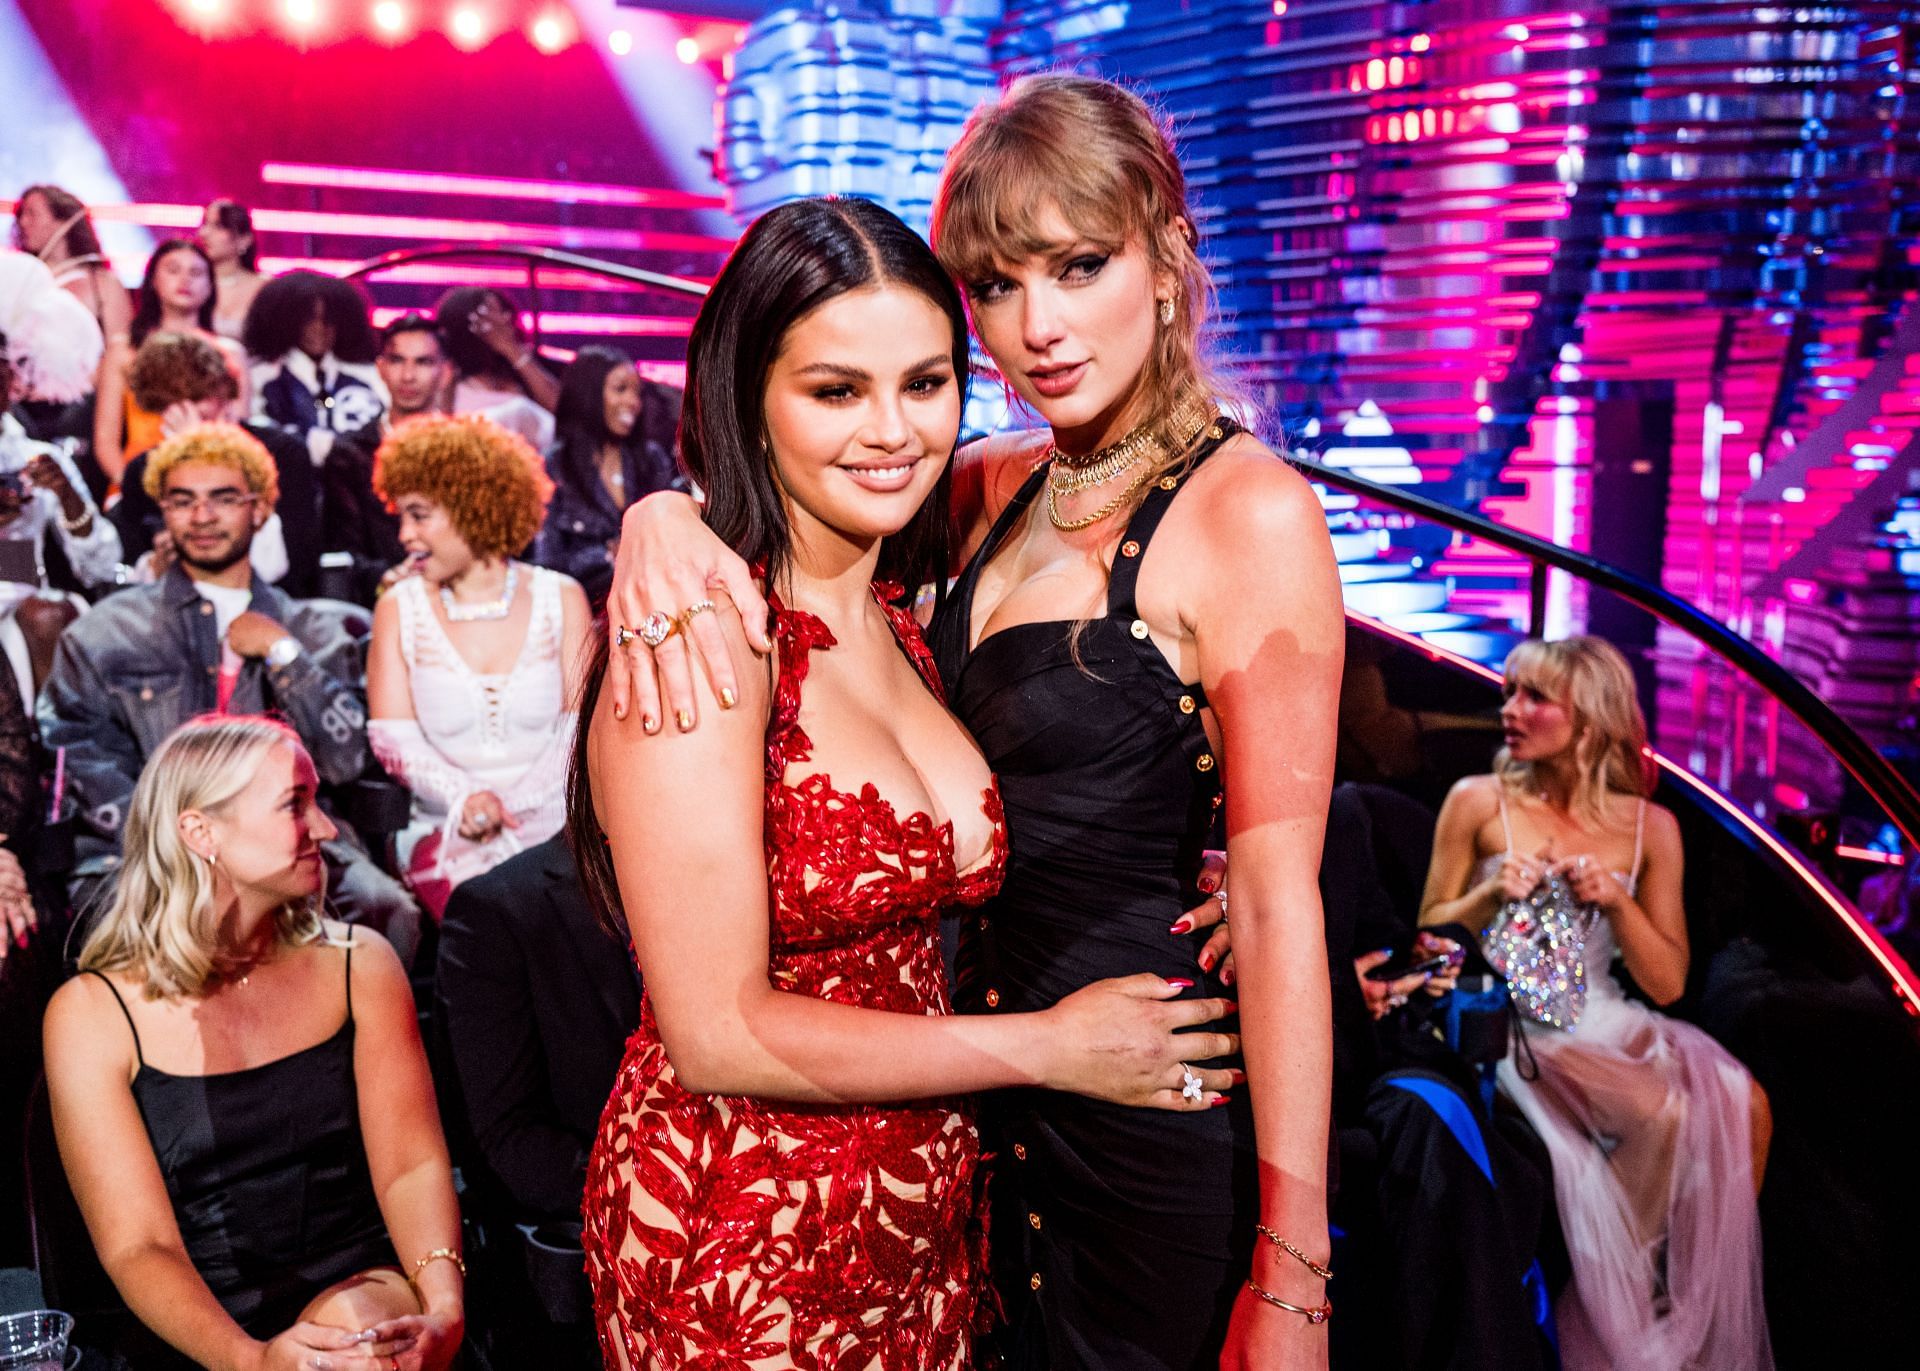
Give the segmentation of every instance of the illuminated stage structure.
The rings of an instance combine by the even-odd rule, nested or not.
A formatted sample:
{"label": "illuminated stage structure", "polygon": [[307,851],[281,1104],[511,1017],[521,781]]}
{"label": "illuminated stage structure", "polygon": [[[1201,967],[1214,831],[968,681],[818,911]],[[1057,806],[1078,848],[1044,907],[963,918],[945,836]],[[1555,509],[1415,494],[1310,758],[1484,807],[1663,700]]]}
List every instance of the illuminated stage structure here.
{"label": "illuminated stage structure", "polygon": [[[751,27],[722,94],[720,172],[742,213],[819,189],[871,194],[922,215],[930,146],[956,125],[978,34],[994,77],[1067,65],[1139,83],[1171,117],[1179,134],[1227,321],[1220,338],[1264,404],[1270,427],[1300,450],[1494,517],[1651,578],[1785,658],[1878,745],[1910,740],[1920,665],[1920,541],[1906,483],[1920,456],[1920,358],[1913,305],[1920,207],[1920,7],[1872,2],[1785,9],[1740,2],[1573,6],[1540,0],[1439,0],[1421,5],[1312,0],[923,5],[782,7]],[[1767,810],[1838,790],[1838,774],[1799,752],[1797,728],[1678,637],[1558,576],[1546,587],[1545,628],[1558,634],[1587,625],[1641,651],[1662,747]],[[1497,661],[1528,617],[1528,566],[1495,547],[1401,521],[1348,496],[1328,496],[1346,567],[1349,605],[1477,659]]]}

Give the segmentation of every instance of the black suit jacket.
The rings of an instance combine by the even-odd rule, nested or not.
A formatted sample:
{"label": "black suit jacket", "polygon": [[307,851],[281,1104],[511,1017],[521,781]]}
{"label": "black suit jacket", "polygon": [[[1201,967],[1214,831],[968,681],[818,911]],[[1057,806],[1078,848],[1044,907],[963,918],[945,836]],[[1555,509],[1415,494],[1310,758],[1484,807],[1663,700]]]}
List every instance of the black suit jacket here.
{"label": "black suit jacket", "polygon": [[627,946],[598,924],[581,890],[576,867],[563,838],[558,836],[457,887],[445,910],[435,981],[436,1034],[455,1089],[444,1091],[457,1138],[464,1133],[495,1192],[491,1199],[505,1201],[517,1220],[578,1218],[587,1156],[628,1038],[639,1022],[640,981]]}

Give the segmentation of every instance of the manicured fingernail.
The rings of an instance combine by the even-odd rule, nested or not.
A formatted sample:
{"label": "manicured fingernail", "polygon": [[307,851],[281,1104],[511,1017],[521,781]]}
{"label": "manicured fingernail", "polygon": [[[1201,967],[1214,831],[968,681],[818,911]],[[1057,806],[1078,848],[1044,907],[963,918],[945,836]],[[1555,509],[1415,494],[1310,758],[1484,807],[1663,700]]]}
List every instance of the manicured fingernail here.
{"label": "manicured fingernail", "polygon": [[737,702],[737,696],[731,687],[722,687],[718,694],[719,701],[723,709],[732,709]]}
{"label": "manicured fingernail", "polygon": [[1204,949],[1198,958],[1198,963],[1203,971],[1210,971],[1213,965],[1214,955],[1211,949]]}
{"label": "manicured fingernail", "polygon": [[627,706],[624,704],[616,704],[614,707],[615,716],[617,720],[624,720],[627,714]]}
{"label": "manicured fingernail", "polygon": [[1223,985],[1233,985],[1235,980],[1235,975],[1231,966],[1222,967],[1220,978]]}
{"label": "manicured fingernail", "polygon": [[1220,1107],[1228,1104],[1231,1099],[1231,1094],[1223,1092],[1216,1097],[1211,1107]]}
{"label": "manicured fingernail", "polygon": [[659,722],[652,714],[642,715],[641,723],[644,731],[649,734],[656,733],[660,728]]}
{"label": "manicured fingernail", "polygon": [[1179,978],[1168,980],[1167,984],[1179,991],[1183,991],[1192,987],[1193,983],[1190,979]]}
{"label": "manicured fingernail", "polygon": [[683,710],[676,710],[675,717],[678,728],[683,732],[692,730],[694,720],[691,712]]}
{"label": "manicured fingernail", "polygon": [[1183,917],[1170,926],[1170,933],[1177,935],[1189,932],[1193,928],[1192,920],[1188,917]]}

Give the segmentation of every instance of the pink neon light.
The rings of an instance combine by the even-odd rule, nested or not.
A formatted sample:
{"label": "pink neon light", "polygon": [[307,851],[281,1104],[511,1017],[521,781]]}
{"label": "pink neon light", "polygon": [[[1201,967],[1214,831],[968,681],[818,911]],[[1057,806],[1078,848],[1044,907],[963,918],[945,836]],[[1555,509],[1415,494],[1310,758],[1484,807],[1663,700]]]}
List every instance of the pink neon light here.
{"label": "pink neon light", "polygon": [[1906,857],[1902,854],[1843,844],[1835,847],[1835,855],[1841,858],[1900,867],[1906,866]]}
{"label": "pink neon light", "polygon": [[[690,334],[693,321],[690,317],[673,317],[550,312],[542,311],[540,318],[542,333],[606,337],[623,337],[684,338]],[[372,316],[375,327],[381,327],[406,311],[392,307],[376,307]]]}
{"label": "pink neon light", "polygon": [[[1659,753],[1652,752],[1655,761],[1667,774],[1716,806],[1779,857],[1822,899],[1833,913],[1883,968],[1908,1015],[1920,1018],[1920,987],[1910,966],[1823,876],[1744,810],[1711,785]],[[1497,685],[1502,681],[1501,674],[1484,665],[1373,618],[1348,609],[1346,618],[1438,661],[1445,661]]]}
{"label": "pink neon light", "polygon": [[[385,284],[442,285],[472,284],[511,290],[527,288],[527,273],[524,267],[440,262],[416,262],[376,272],[371,278]],[[588,272],[542,265],[537,279],[541,289],[618,294],[648,293],[652,288]],[[281,257],[261,257],[260,270],[272,275],[294,270],[306,270],[339,276],[359,264],[356,259]],[[712,277],[696,275],[681,278],[710,286]]]}
{"label": "pink neon light", "polygon": [[263,183],[332,188],[389,191],[429,195],[461,195],[564,203],[664,209],[725,209],[724,197],[669,189],[410,171],[392,169],[269,162],[261,164],[260,176]]}

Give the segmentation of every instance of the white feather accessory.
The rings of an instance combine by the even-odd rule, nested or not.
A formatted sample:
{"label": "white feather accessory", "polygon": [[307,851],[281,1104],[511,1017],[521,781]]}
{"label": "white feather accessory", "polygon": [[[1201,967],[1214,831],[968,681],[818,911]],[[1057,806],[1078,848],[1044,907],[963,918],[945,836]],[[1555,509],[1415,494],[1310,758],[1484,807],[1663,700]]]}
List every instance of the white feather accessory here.
{"label": "white feather accessory", "polygon": [[65,403],[82,398],[93,390],[104,343],[98,323],[76,297],[55,283],[52,273],[37,257],[14,251],[0,251],[0,332],[5,334],[7,354],[15,372],[15,395],[19,398]]}

